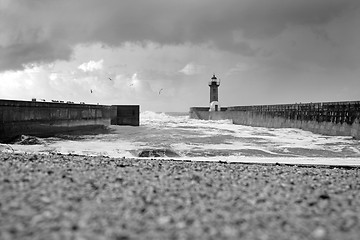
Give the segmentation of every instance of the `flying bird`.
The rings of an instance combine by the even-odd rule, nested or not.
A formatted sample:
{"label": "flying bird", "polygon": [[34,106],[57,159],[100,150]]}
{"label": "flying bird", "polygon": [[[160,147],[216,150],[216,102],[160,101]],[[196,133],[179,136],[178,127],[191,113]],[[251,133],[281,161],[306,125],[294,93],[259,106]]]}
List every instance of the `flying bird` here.
{"label": "flying bird", "polygon": [[159,91],[159,95],[160,95],[163,89],[162,87]]}
{"label": "flying bird", "polygon": [[90,92],[93,93],[93,91],[94,90],[90,89]]}
{"label": "flying bird", "polygon": [[111,81],[113,80],[109,77],[108,79]]}

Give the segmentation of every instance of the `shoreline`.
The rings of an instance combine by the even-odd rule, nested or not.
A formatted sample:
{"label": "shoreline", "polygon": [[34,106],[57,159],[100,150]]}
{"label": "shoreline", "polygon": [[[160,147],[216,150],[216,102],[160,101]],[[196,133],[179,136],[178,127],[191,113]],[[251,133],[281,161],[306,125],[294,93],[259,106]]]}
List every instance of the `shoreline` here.
{"label": "shoreline", "polygon": [[260,164],[186,161],[151,159],[135,159],[65,155],[19,154],[0,153],[0,205],[1,209],[0,232],[1,239],[127,239],[242,239],[356,239],[360,233],[360,186],[360,168],[312,166],[291,166],[279,164]]}
{"label": "shoreline", "polygon": [[234,156],[198,157],[194,158],[188,157],[154,157],[156,156],[151,157],[121,156],[84,154],[76,153],[66,153],[47,151],[43,151],[39,152],[26,150],[15,150],[8,144],[0,144],[0,153],[33,154],[43,155],[47,156],[60,155],[68,156],[91,157],[117,158],[122,159],[124,158],[129,159],[154,160],[160,160],[184,162],[200,162],[215,163],[240,164],[254,164],[271,165],[302,166],[306,167],[319,166],[330,168],[360,168],[360,158],[354,157],[283,157],[278,156],[270,157],[262,157]]}

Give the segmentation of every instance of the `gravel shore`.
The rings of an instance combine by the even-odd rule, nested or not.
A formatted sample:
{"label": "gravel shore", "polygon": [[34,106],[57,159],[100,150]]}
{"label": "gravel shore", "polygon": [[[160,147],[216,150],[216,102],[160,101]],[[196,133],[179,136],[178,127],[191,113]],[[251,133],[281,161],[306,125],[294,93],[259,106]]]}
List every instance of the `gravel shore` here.
{"label": "gravel shore", "polygon": [[207,162],[187,162],[163,160],[126,159],[65,155],[44,155],[0,153],[0,239],[178,239],[360,239],[360,168],[346,168],[317,166],[313,167],[278,165],[211,163]]}

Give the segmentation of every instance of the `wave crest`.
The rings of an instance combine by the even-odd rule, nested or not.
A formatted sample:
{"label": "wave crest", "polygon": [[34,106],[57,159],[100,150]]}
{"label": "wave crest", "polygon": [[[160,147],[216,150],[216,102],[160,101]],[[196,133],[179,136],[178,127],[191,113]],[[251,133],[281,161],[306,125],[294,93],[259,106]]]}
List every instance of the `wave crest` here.
{"label": "wave crest", "polygon": [[161,112],[161,113],[154,112],[150,111],[145,111],[140,113],[140,121],[142,125],[162,125],[165,123],[169,124],[174,123],[179,123],[186,122],[189,118],[189,116],[184,113],[179,114],[173,113],[175,114]]}

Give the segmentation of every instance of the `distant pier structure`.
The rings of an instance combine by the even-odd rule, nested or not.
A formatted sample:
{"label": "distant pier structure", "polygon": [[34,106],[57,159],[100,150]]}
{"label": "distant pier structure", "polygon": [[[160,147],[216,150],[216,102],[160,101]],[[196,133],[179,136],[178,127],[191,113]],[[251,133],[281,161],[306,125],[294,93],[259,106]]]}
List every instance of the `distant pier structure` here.
{"label": "distant pier structure", "polygon": [[218,92],[220,81],[214,74],[209,82],[210,92],[210,107],[191,107],[189,113],[190,118],[206,120],[222,120],[229,119],[235,124],[258,127],[279,128],[296,128],[321,134],[337,136],[351,136],[356,139],[360,139],[360,101],[327,102],[291,104],[261,105],[247,106],[229,106],[220,108]]}
{"label": "distant pier structure", "polygon": [[210,107],[209,111],[221,111],[220,106],[218,98],[218,89],[220,85],[220,79],[218,79],[214,73],[211,79],[208,84],[210,88]]}

